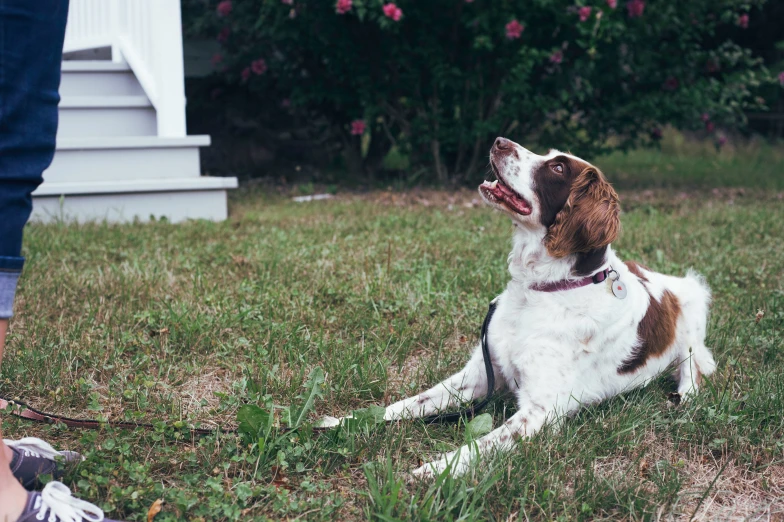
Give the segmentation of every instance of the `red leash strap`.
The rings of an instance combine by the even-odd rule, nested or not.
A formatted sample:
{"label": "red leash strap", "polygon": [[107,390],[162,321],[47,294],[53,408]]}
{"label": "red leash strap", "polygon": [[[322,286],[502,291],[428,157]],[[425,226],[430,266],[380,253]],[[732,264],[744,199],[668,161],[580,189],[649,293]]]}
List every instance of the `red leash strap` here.
{"label": "red leash strap", "polygon": [[[61,423],[70,428],[76,428],[99,429],[103,426],[107,426],[125,429],[134,429],[138,428],[155,429],[155,425],[148,423],[139,423],[119,421],[100,421],[93,419],[76,419],[63,416],[46,413],[32,407],[21,401],[0,397],[0,410],[10,410],[12,415],[39,423],[50,424],[56,424]],[[236,433],[236,430],[207,429],[203,428],[187,428],[188,431],[196,435],[206,435],[219,432],[228,433]]]}
{"label": "red leash strap", "polygon": [[[0,410],[10,410],[11,414],[21,418],[44,424],[56,424],[61,423],[70,428],[91,429],[100,429],[105,426],[123,429],[131,429],[142,428],[155,430],[156,426],[150,423],[141,423],[121,421],[101,421],[93,419],[76,419],[64,416],[46,413],[32,407],[21,401],[0,397]],[[238,429],[182,428],[182,431],[201,436],[220,433],[229,434],[238,434]],[[290,427],[278,427],[277,432],[282,433],[293,431]],[[310,427],[315,432],[327,431],[332,428],[320,427]]]}

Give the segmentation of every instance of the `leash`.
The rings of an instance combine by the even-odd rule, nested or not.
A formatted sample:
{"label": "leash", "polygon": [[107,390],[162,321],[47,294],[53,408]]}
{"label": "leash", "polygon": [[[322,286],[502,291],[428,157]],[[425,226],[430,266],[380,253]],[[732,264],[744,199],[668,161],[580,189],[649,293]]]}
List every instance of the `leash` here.
{"label": "leash", "polygon": [[[108,426],[123,429],[134,429],[138,428],[153,429],[157,427],[150,423],[142,423],[122,421],[101,421],[93,419],[76,419],[60,415],[46,413],[36,409],[19,400],[0,397],[0,410],[4,410],[12,406],[11,414],[21,418],[44,424],[63,424],[70,428],[95,429],[99,429],[104,426]],[[236,433],[238,430],[230,430],[199,428],[186,428],[182,430],[197,435],[206,435],[219,432],[230,433]]]}
{"label": "leash", "polygon": [[[156,429],[155,425],[151,423],[87,419],[77,419],[40,411],[17,399],[11,399],[0,396],[0,410],[11,408],[11,414],[24,419],[43,424],[63,424],[70,428],[91,429],[99,429],[105,426],[123,429]],[[481,400],[475,400],[470,404],[456,412],[433,414],[415,420],[420,420],[429,425],[437,423],[455,423],[464,417],[471,419],[489,403],[494,394],[495,378],[490,355],[487,330],[497,305],[494,299],[490,304],[481,328],[481,344],[488,385],[487,395]],[[181,431],[201,436],[219,433],[238,434],[238,429],[182,428]],[[324,432],[334,430],[334,427],[321,427],[315,426],[311,428],[315,432]],[[282,434],[293,430],[292,428],[282,427],[277,430]]]}

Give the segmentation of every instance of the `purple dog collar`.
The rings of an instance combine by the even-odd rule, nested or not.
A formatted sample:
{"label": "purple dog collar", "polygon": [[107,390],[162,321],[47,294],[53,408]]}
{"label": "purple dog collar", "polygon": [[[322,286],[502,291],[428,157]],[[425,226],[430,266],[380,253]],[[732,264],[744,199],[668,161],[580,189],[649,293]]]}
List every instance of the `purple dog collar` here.
{"label": "purple dog collar", "polygon": [[530,287],[535,291],[550,292],[568,290],[585,286],[592,284],[598,284],[604,281],[608,278],[611,269],[606,269],[591,276],[586,277],[582,279],[570,281],[568,280],[564,280],[553,282],[537,284]]}

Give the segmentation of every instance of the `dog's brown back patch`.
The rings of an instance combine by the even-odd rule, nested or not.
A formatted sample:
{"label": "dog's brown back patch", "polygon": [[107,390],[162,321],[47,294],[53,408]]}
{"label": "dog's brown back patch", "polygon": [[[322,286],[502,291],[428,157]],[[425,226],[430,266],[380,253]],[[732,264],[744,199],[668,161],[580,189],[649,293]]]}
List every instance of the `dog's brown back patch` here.
{"label": "dog's brown back patch", "polygon": [[660,302],[651,296],[646,314],[638,325],[638,334],[640,345],[628,359],[616,370],[621,374],[631,373],[645,365],[650,358],[661,356],[673,342],[675,338],[677,323],[681,310],[680,304],[676,296],[668,290],[664,290]]}
{"label": "dog's brown back patch", "polygon": [[642,271],[643,269],[650,272],[649,268],[633,261],[626,261],[625,264],[632,274],[633,274],[639,279],[644,282],[649,282],[649,281]]}

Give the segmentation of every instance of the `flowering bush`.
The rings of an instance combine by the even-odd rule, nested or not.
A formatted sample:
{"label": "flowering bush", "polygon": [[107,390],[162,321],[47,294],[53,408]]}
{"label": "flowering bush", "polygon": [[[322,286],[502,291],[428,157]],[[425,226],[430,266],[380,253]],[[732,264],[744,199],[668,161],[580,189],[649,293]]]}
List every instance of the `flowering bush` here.
{"label": "flowering bush", "polygon": [[319,128],[324,140],[343,152],[350,168],[372,175],[392,148],[409,158],[409,164],[428,167],[440,181],[467,179],[483,167],[494,136],[503,135],[531,147],[561,147],[586,157],[613,148],[626,148],[661,135],[662,125],[699,129],[730,128],[743,124],[743,110],[763,106],[752,92],[762,83],[778,82],[749,52],[732,41],[733,31],[743,31],[763,0],[693,0],[676,2],[644,0],[510,0],[502,2],[484,0],[227,0],[184,0],[185,13],[201,12],[187,21],[191,31],[217,39],[222,46],[220,65],[224,82],[246,90],[256,101],[247,108],[265,117],[294,118]]}

